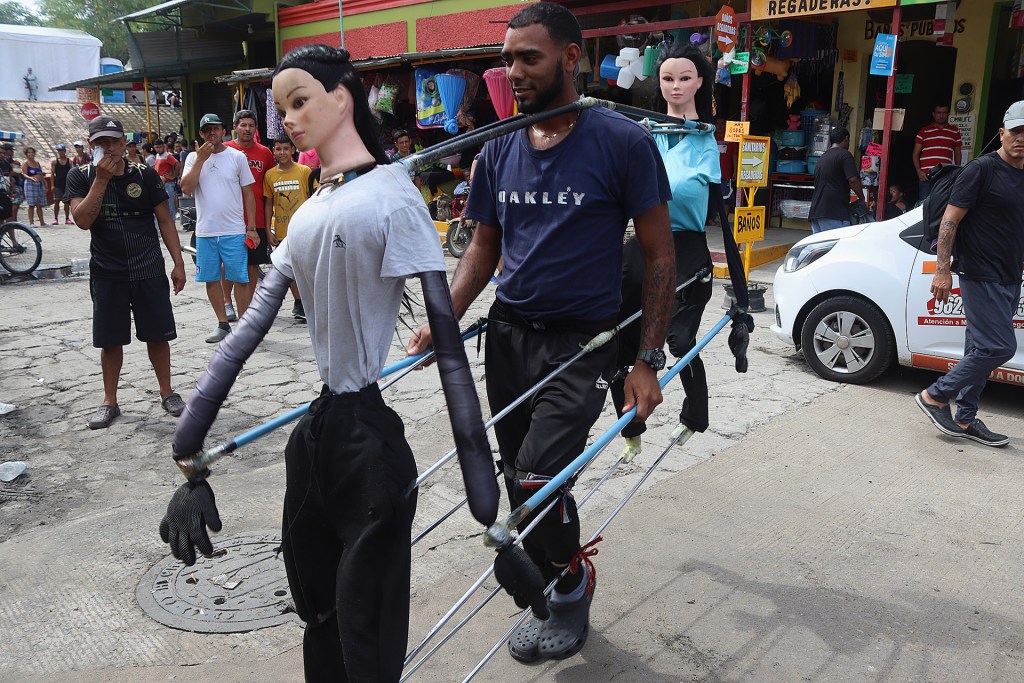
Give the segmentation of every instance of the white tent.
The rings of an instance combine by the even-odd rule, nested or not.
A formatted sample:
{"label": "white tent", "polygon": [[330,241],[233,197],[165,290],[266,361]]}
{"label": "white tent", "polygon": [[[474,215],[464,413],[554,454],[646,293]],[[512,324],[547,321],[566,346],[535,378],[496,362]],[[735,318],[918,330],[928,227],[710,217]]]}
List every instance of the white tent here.
{"label": "white tent", "polygon": [[47,91],[50,86],[66,83],[101,75],[100,54],[102,41],[82,31],[39,27],[0,24],[0,62],[3,66],[4,76],[0,81],[0,100],[30,100],[26,79],[30,68],[35,79],[35,97],[41,101],[76,102],[76,93],[72,91]]}

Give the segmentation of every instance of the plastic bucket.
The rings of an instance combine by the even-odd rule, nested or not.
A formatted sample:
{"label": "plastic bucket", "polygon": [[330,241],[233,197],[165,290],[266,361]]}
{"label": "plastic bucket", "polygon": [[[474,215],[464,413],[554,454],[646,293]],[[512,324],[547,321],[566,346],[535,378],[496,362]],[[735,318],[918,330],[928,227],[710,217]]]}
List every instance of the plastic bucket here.
{"label": "plastic bucket", "polygon": [[600,68],[600,75],[602,79],[616,80],[620,71],[620,67],[616,66],[616,55],[609,54],[603,58]]}
{"label": "plastic bucket", "polygon": [[792,160],[788,161],[780,160],[777,164],[777,172],[782,173],[807,173],[807,165],[806,161],[802,161]]}
{"label": "plastic bucket", "polygon": [[785,130],[781,132],[781,146],[800,147],[804,146],[805,135],[803,130]]}

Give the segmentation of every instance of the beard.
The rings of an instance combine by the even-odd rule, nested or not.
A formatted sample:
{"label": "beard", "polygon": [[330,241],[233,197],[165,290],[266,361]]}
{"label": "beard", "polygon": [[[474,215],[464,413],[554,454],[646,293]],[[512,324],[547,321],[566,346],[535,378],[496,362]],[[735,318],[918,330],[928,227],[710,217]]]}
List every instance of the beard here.
{"label": "beard", "polygon": [[542,90],[536,90],[533,101],[527,104],[525,104],[516,97],[516,101],[520,112],[526,114],[533,114],[544,110],[561,95],[565,78],[562,61],[563,60],[559,59],[556,67],[555,76],[550,86]]}

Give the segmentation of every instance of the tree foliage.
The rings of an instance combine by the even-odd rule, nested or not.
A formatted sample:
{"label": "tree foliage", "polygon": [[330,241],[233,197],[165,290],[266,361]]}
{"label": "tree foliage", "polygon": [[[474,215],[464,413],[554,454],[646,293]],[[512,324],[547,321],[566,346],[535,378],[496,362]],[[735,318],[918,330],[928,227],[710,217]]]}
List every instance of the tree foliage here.
{"label": "tree foliage", "polygon": [[37,16],[28,8],[18,2],[11,0],[0,2],[0,24],[22,25],[31,26],[37,26],[42,24],[41,19]]}
{"label": "tree foliage", "polygon": [[159,0],[40,0],[39,6],[46,26],[56,28],[77,29],[94,36],[103,42],[102,52],[104,56],[117,58],[124,62],[128,60],[128,30],[122,22],[114,22],[117,18],[157,4]]}

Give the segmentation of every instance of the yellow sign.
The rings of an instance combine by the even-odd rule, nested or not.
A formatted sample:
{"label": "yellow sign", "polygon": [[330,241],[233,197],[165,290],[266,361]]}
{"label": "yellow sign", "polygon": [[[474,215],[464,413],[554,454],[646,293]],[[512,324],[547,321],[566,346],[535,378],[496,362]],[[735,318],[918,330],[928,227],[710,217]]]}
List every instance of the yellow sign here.
{"label": "yellow sign", "polygon": [[752,21],[785,19],[791,17],[815,15],[824,16],[832,13],[893,7],[897,4],[896,0],[751,0],[750,8]]}
{"label": "yellow sign", "polygon": [[742,207],[736,209],[734,221],[734,235],[736,243],[750,243],[763,240],[765,232],[765,207],[761,206],[754,207]]}
{"label": "yellow sign", "polygon": [[770,138],[757,136],[744,136],[740,139],[738,187],[758,187],[767,186],[769,171]]}
{"label": "yellow sign", "polygon": [[749,133],[750,121],[727,121],[724,139],[727,142],[740,142],[740,139],[745,135]]}

